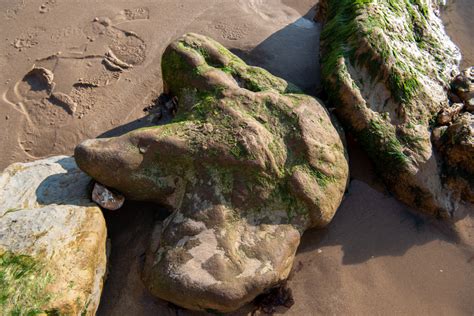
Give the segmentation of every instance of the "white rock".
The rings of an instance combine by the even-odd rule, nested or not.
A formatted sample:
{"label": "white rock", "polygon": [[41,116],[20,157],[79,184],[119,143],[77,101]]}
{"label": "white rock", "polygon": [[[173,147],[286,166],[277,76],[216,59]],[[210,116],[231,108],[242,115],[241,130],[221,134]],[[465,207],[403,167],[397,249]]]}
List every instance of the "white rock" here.
{"label": "white rock", "polygon": [[[26,314],[31,310],[56,311],[63,315],[94,315],[99,303],[106,266],[106,226],[101,210],[89,200],[87,187],[91,179],[78,169],[73,158],[64,156],[59,156],[28,163],[19,163],[9,166],[0,176],[0,291],[7,291],[8,295],[5,303],[0,303],[0,309],[8,314],[15,308]],[[12,277],[17,272],[22,272],[19,277]]]}

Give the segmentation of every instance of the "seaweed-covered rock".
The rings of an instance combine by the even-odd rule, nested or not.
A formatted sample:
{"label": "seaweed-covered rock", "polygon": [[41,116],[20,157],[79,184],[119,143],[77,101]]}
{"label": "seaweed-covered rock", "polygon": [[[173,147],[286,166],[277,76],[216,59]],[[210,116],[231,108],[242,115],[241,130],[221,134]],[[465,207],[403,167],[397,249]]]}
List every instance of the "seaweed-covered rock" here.
{"label": "seaweed-covered rock", "polygon": [[322,72],[324,85],[336,109],[336,113],[342,122],[356,137],[371,157],[390,190],[401,200],[423,212],[441,217],[450,217],[456,208],[456,202],[442,180],[442,169],[431,141],[431,132],[439,113],[450,106],[447,95],[451,77],[458,72],[460,53],[446,34],[440,20],[434,13],[432,0],[325,0],[327,9],[326,23],[322,33]]}
{"label": "seaweed-covered rock", "polygon": [[166,92],[178,100],[177,115],[170,124],[136,130],[116,138],[87,140],[76,148],[75,157],[79,167],[100,182],[121,192],[129,199],[153,201],[175,210],[158,233],[160,242],[154,243],[147,260],[149,265],[144,274],[145,281],[154,295],[189,309],[227,311],[235,310],[288,277],[302,232],[311,227],[323,227],[329,223],[340,203],[348,180],[348,165],[343,143],[326,110],[315,98],[299,93],[297,88],[260,68],[249,66],[218,43],[206,37],[195,34],[188,34],[169,45],[162,58],[162,71]]}
{"label": "seaweed-covered rock", "polygon": [[28,163],[19,163],[9,166],[0,176],[0,309],[3,315],[35,315],[39,314],[64,315],[95,315],[99,303],[106,266],[106,226],[101,210],[90,202],[88,188],[90,178],[78,169],[72,157],[59,156]]}

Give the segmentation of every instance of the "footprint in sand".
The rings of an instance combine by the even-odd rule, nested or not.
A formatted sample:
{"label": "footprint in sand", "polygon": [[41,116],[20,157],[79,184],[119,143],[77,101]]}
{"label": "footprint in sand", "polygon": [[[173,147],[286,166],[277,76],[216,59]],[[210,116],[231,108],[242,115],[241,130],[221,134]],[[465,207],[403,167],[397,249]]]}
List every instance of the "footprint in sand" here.
{"label": "footprint in sand", "polygon": [[96,95],[105,87],[116,83],[123,73],[142,63],[146,57],[146,45],[143,39],[135,33],[122,29],[118,25],[137,20],[144,20],[149,18],[149,12],[147,8],[137,8],[135,9],[125,9],[111,19],[107,17],[97,17],[81,31],[87,39],[80,47],[71,48],[69,52],[60,52],[36,61],[31,70],[4,95],[4,100],[13,106],[24,115],[26,119],[22,131],[19,136],[19,145],[30,157],[37,158],[47,155],[61,152],[71,145],[64,140],[79,141],[80,133],[78,125],[84,125],[80,120],[92,111],[96,101]]}

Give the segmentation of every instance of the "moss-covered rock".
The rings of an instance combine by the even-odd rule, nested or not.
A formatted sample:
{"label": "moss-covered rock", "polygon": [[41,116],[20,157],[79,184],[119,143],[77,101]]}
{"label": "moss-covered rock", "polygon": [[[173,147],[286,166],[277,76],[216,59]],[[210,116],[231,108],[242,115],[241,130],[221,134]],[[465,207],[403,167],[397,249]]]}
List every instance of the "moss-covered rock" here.
{"label": "moss-covered rock", "polygon": [[60,156],[23,164],[19,163],[9,166],[0,176],[0,315],[95,315],[99,303],[106,266],[106,230],[105,223],[101,210],[90,202],[88,188],[90,178],[79,170],[71,157]]}
{"label": "moss-covered rock", "polygon": [[401,200],[423,212],[442,217],[449,217],[456,208],[456,203],[442,181],[442,171],[431,141],[432,128],[440,111],[449,106],[447,91],[452,76],[457,72],[460,55],[458,50],[445,33],[441,21],[435,14],[432,0],[323,0],[326,14],[322,37],[322,70],[324,85],[340,119],[355,135],[373,160],[379,172],[392,192]]}
{"label": "moss-covered rock", "polygon": [[163,55],[162,68],[166,92],[178,99],[177,116],[169,124],[136,130],[117,138],[89,140],[76,147],[75,156],[80,168],[99,181],[124,193],[127,198],[152,201],[169,207],[175,211],[163,225],[158,243],[150,251],[144,278],[151,292],[157,296],[190,309],[225,311],[235,310],[259,294],[288,277],[302,232],[311,227],[323,227],[329,223],[341,201],[348,179],[348,164],[343,142],[327,111],[316,99],[299,93],[296,87],[260,68],[249,66],[215,41],[197,34],[188,34],[170,44]]}

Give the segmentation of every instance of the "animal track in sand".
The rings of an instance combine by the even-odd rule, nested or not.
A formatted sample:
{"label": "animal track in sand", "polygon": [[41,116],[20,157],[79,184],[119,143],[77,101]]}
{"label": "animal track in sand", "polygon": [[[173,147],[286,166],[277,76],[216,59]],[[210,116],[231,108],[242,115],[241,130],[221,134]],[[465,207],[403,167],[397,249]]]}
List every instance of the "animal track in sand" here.
{"label": "animal track in sand", "polygon": [[223,22],[219,22],[214,25],[214,28],[220,31],[221,33],[222,38],[229,40],[238,40],[244,37],[249,33],[249,29],[248,25],[245,24],[241,25],[236,25],[228,24]]}
{"label": "animal track in sand", "polygon": [[56,5],[56,0],[47,0],[47,1],[40,5],[39,9],[39,13],[44,14],[44,13],[48,13],[52,7]]}
{"label": "animal track in sand", "polygon": [[6,9],[4,14],[7,19],[14,19],[18,14],[25,6],[25,0],[18,0],[20,1],[16,1],[11,7],[9,7]]}
{"label": "animal track in sand", "polygon": [[50,39],[55,42],[59,43],[63,42],[66,38],[74,37],[79,38],[85,34],[82,32],[82,28],[78,26],[66,26],[68,27],[61,28],[50,32]]}
{"label": "animal track in sand", "polygon": [[[88,114],[95,106],[100,90],[117,82],[123,73],[130,70],[135,66],[142,64],[146,57],[146,45],[144,40],[138,35],[133,32],[122,29],[115,25],[122,23],[148,19],[149,13],[148,8],[124,9],[113,18],[103,17],[97,17],[87,26],[80,30],[80,34],[86,41],[82,45],[39,59],[28,73],[4,94],[3,99],[26,117],[17,142],[27,155],[33,158],[38,158],[55,153],[59,153],[72,142],[79,141],[81,132],[78,125],[87,128],[87,123],[78,121]],[[70,32],[58,32],[58,37],[67,36]],[[77,27],[71,27],[72,32],[78,33]]]}
{"label": "animal track in sand", "polygon": [[14,39],[11,43],[11,45],[19,51],[21,51],[26,48],[30,48],[37,45],[39,43],[38,41],[38,37],[40,33],[45,31],[45,29],[40,27],[36,27],[34,28],[30,28],[28,29],[19,36]]}
{"label": "animal track in sand", "polygon": [[127,20],[132,20],[149,19],[149,9],[145,7],[140,7],[138,8],[130,9],[126,9],[121,12],[120,15],[124,16]]}

